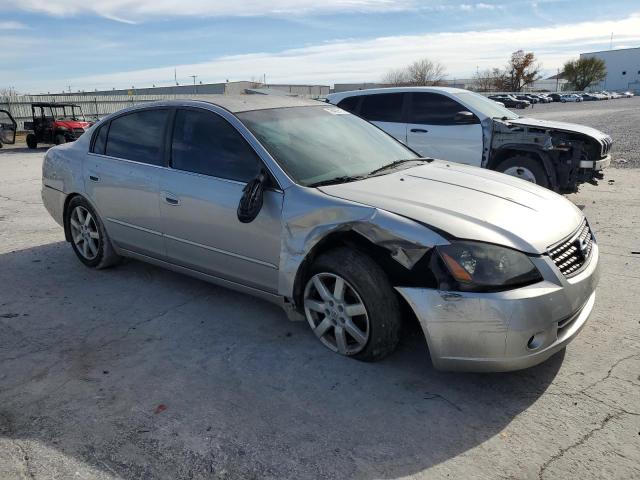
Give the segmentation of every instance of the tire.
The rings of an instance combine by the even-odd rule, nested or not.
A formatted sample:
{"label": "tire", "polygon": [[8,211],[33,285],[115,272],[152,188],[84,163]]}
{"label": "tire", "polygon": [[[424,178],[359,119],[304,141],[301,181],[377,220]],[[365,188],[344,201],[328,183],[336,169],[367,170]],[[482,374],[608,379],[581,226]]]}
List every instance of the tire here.
{"label": "tire", "polygon": [[[516,155],[505,160],[498,164],[495,170],[502,173],[526,180],[546,188],[550,188],[550,182],[543,165],[541,161],[524,155]],[[517,171],[517,169],[522,169],[521,171]]]}
{"label": "tire", "polygon": [[29,149],[36,149],[37,147],[37,137],[32,133],[31,133],[26,136],[26,142]]}
{"label": "tire", "polygon": [[64,135],[62,134],[56,134],[54,140],[56,145],[66,144],[66,139]]}
{"label": "tire", "polygon": [[[65,216],[66,227],[70,233],[72,247],[81,262],[88,267],[98,269],[106,268],[116,264],[122,259],[114,250],[103,223],[93,208],[86,199],[80,196],[76,196],[69,202]],[[76,227],[85,225],[87,228],[81,231]],[[89,213],[91,219],[87,221],[86,213]],[[78,215],[77,211],[84,213],[82,215]],[[97,234],[97,239],[92,235]],[[81,235],[83,238],[76,240]],[[86,249],[83,245],[87,245]]]}
{"label": "tire", "polygon": [[[305,316],[316,337],[327,347],[333,351],[363,361],[378,361],[390,354],[397,348],[401,323],[400,304],[392,286],[382,268],[368,256],[355,250],[347,248],[339,248],[318,256],[310,270],[303,295]],[[316,280],[320,280],[332,300],[329,300],[321,295]],[[343,295],[336,295],[338,278],[344,281]],[[339,328],[343,333],[344,342],[339,342]],[[353,335],[355,325],[357,335]]]}

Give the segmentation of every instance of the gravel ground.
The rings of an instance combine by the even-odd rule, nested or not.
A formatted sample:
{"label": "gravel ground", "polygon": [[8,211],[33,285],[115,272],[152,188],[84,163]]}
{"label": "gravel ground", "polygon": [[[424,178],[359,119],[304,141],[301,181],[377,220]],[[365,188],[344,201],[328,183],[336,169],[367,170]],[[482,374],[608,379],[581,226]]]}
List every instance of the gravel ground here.
{"label": "gravel ground", "polygon": [[526,110],[515,110],[519,115],[551,120],[583,124],[600,130],[610,135],[615,142],[611,150],[615,167],[636,168],[640,167],[640,96],[630,98],[602,101],[574,103],[562,103],[540,104]]}
{"label": "gravel ground", "polygon": [[585,328],[567,349],[536,368],[513,373],[485,375],[434,372],[420,334],[405,336],[398,351],[383,362],[368,364],[343,358],[322,347],[304,323],[290,323],[279,308],[256,299],[135,261],[104,271],[89,270],[76,259],[59,226],[47,214],[40,201],[40,171],[43,151],[17,149],[0,151],[0,447],[0,479],[309,479],[313,478],[536,479],[640,479],[640,255],[640,225],[639,170],[612,169],[598,187],[587,185],[570,197],[589,217],[601,247],[602,275],[595,308]]}

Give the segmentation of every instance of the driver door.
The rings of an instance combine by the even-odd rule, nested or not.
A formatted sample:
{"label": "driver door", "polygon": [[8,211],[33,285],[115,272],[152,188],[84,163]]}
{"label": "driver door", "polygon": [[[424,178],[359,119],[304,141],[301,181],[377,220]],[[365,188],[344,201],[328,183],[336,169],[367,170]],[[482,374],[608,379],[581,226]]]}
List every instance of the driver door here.
{"label": "driver door", "polygon": [[256,219],[249,223],[241,223],[237,216],[237,209],[246,183],[257,175],[262,167],[261,161],[255,152],[236,129],[222,117],[208,110],[196,108],[180,108],[176,112],[170,149],[171,155],[170,168],[163,170],[160,185],[160,208],[168,260],[175,264],[218,277],[273,293],[277,291],[281,238],[281,216],[283,193],[276,188],[266,188],[263,207]]}
{"label": "driver door", "polygon": [[15,139],[17,125],[11,114],[5,110],[0,110],[0,146],[3,144],[15,144]]}

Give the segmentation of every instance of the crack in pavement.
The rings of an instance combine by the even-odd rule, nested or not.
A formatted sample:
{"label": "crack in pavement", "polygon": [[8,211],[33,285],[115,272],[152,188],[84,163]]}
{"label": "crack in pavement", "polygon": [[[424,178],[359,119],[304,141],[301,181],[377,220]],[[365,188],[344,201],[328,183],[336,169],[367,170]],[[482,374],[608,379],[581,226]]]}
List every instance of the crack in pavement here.
{"label": "crack in pavement", "polygon": [[591,438],[595,433],[604,429],[609,422],[625,414],[626,413],[621,411],[614,414],[609,413],[597,426],[582,436],[575,442],[565,448],[561,448],[559,452],[555,454],[542,464],[539,470],[538,475],[539,480],[542,480],[545,472],[549,466],[561,458],[569,451],[583,444]]}
{"label": "crack in pavement", "polygon": [[42,202],[30,202],[25,200],[15,199],[4,195],[0,195],[0,199],[4,199],[4,200],[16,202],[31,205],[42,205]]}
{"label": "crack in pavement", "polygon": [[[604,377],[592,383],[581,389],[578,393],[584,393],[600,383],[603,382],[612,377],[613,370],[621,363],[635,357],[640,357],[640,353],[636,353],[629,355],[618,360],[612,364],[607,373]],[[618,377],[613,377],[616,378]]]}

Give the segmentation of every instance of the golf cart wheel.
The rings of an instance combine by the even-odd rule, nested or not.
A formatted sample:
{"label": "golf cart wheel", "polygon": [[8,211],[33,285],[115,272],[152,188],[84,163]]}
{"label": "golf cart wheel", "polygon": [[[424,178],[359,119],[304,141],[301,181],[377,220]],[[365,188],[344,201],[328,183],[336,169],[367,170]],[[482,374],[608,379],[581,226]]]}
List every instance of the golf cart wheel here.
{"label": "golf cart wheel", "polygon": [[37,147],[37,139],[35,135],[36,134],[31,133],[26,136],[26,142],[29,149],[36,149]]}
{"label": "golf cart wheel", "polygon": [[377,361],[392,353],[398,344],[401,319],[399,302],[392,286],[384,272],[369,256],[349,248],[339,248],[319,256],[312,266],[303,295],[305,316],[313,332],[324,346],[337,353],[364,361]]}
{"label": "golf cart wheel", "polygon": [[496,171],[531,182],[546,188],[550,187],[549,179],[545,171],[544,167],[540,161],[524,155],[516,155],[503,161],[496,167]]}
{"label": "golf cart wheel", "polygon": [[66,139],[64,135],[62,134],[58,134],[56,135],[55,136],[55,144],[58,145],[64,144],[66,143]]}

